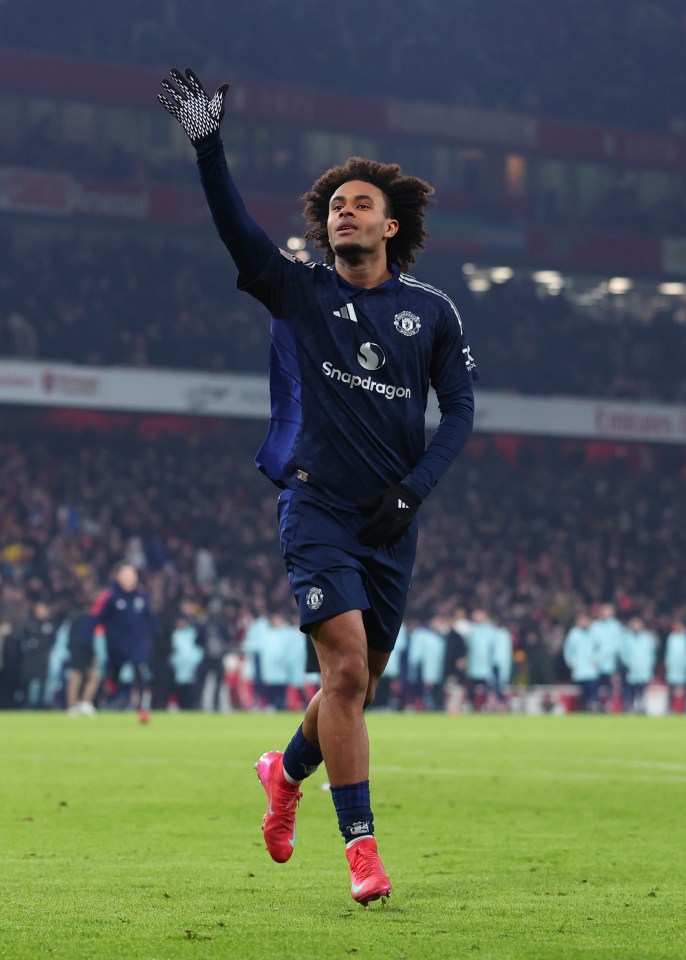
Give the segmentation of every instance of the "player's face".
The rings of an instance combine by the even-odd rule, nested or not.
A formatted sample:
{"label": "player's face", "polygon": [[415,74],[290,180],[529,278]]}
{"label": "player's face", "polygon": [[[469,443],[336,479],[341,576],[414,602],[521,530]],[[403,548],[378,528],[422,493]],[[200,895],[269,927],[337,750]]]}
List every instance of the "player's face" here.
{"label": "player's face", "polygon": [[122,589],[126,592],[131,592],[137,587],[138,581],[138,575],[135,567],[126,565],[120,568],[116,579]]}
{"label": "player's face", "polygon": [[329,242],[336,256],[343,258],[378,252],[382,245],[398,232],[398,222],[387,215],[387,203],[385,195],[378,187],[366,182],[354,180],[339,186],[330,200],[327,226]]}

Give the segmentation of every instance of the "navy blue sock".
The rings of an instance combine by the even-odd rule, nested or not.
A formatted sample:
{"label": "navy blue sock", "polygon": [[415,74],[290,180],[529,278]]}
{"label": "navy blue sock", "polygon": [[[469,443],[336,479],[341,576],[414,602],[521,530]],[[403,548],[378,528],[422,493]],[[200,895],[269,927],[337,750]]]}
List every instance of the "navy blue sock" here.
{"label": "navy blue sock", "polygon": [[301,724],[286,749],[283,756],[283,764],[285,773],[295,782],[300,782],[315,772],[323,759],[320,749],[309,742],[303,734]]}
{"label": "navy blue sock", "polygon": [[370,804],[370,793],[369,780],[358,783],[336,787],[331,787],[331,794],[337,814],[340,831],[346,843],[364,836],[373,836],[374,832],[373,816]]}

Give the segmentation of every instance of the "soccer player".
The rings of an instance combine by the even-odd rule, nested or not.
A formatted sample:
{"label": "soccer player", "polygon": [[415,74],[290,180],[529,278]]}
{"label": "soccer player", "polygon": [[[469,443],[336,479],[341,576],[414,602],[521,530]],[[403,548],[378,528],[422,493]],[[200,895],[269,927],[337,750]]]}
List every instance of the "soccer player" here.
{"label": "soccer player", "polygon": [[477,609],[473,611],[469,626],[464,635],[467,656],[466,671],[468,699],[473,710],[479,711],[486,705],[493,674],[493,652],[496,635],[496,629],[487,612],[481,609]]}
{"label": "soccer player", "polygon": [[513,655],[513,639],[511,631],[501,622],[494,624],[492,647],[491,655],[492,659],[492,687],[496,708],[500,710],[506,710],[508,700],[506,690],[510,683],[512,673]]}
{"label": "soccer player", "polygon": [[204,650],[201,644],[201,631],[195,618],[187,616],[182,608],[176,619],[171,635],[171,649],[169,660],[174,675],[174,690],[178,707],[182,710],[191,710],[195,708],[198,697],[198,670],[204,658]]}
{"label": "soccer player", "polygon": [[598,651],[599,663],[598,695],[600,708],[606,712],[611,708],[612,688],[616,684],[623,639],[624,629],[620,621],[616,618],[614,606],[610,603],[602,603],[597,618],[591,623],[591,632],[596,643]]}
{"label": "soccer player", "polygon": [[47,701],[50,654],[56,640],[59,624],[49,600],[45,598],[38,598],[34,601],[21,638],[22,664],[22,675],[25,692],[25,706],[30,709],[43,709],[50,705]]}
{"label": "soccer player", "polygon": [[404,683],[407,671],[407,660],[408,632],[405,624],[401,624],[392,652],[387,663],[383,674],[379,680],[375,693],[375,707],[382,709],[401,710],[404,702]]}
{"label": "soccer player", "polygon": [[[225,84],[209,99],[192,69],[162,81],[167,97],[159,96],[164,107],[179,121],[195,147],[203,186],[217,230],[238,268],[238,286],[259,300],[273,316],[270,373],[272,411],[268,434],[256,457],[256,465],[282,490],[278,502],[281,550],[299,610],[301,630],[313,637],[321,672],[321,688],[308,704],[303,721],[283,753],[271,750],[255,764],[268,800],[263,825],[266,846],[274,861],[286,862],[293,852],[300,785],[324,759],[350,868],[352,898],[363,905],[389,895],[392,886],[376,849],[369,783],[369,745],[363,711],[371,702],[401,625],[415,552],[418,508],[467,441],[473,424],[472,360],[457,310],[446,295],[406,273],[425,240],[424,213],[432,188],[421,179],[402,175],[399,166],[354,158],[322,175],[304,197],[309,239],[324,251],[324,264],[306,264],[281,252],[248,214],[228,170],[219,133],[227,88]],[[425,450],[425,411],[430,383],[435,387],[441,412],[441,423]]]}
{"label": "soccer player", "polygon": [[592,634],[590,617],[582,610],[576,617],[574,626],[567,632],[563,645],[563,655],[565,662],[569,669],[572,681],[581,688],[581,706],[584,711],[594,711],[597,706],[597,688],[599,673],[599,660],[598,645]]}
{"label": "soccer player", "polygon": [[653,680],[656,658],[656,639],[653,633],[647,629],[641,617],[635,616],[628,621],[624,634],[621,655],[626,671],[625,705],[627,710],[637,713],[643,712],[645,707],[644,697],[646,687]]}
{"label": "soccer player", "polygon": [[450,622],[446,616],[437,614],[424,618],[421,624],[410,633],[409,642],[408,662],[416,668],[420,682],[423,708],[430,711],[443,709],[443,688],[445,661],[446,637],[450,628]]}
{"label": "soccer player", "polygon": [[664,658],[665,680],[668,685],[670,694],[670,709],[675,713],[684,712],[684,693],[686,686],[686,625],[683,620],[678,620],[674,623],[666,641]]}
{"label": "soccer player", "polygon": [[134,689],[137,695],[139,718],[143,723],[149,720],[152,675],[149,665],[152,649],[152,644],[157,628],[156,621],[151,612],[147,595],[138,588],[139,578],[137,570],[131,563],[121,562],[115,569],[112,583],[96,599],[90,610],[86,630],[86,643],[92,650],[94,630],[98,626],[104,627],[106,637],[108,672],[109,680],[118,681],[120,669],[129,662],[132,666],[135,674]]}
{"label": "soccer player", "polygon": [[101,681],[101,673],[93,642],[88,634],[92,635],[90,615],[86,610],[75,610],[69,624],[69,642],[70,660],[67,690],[67,706],[69,714],[73,716],[84,715],[91,716],[97,713],[94,703]]}

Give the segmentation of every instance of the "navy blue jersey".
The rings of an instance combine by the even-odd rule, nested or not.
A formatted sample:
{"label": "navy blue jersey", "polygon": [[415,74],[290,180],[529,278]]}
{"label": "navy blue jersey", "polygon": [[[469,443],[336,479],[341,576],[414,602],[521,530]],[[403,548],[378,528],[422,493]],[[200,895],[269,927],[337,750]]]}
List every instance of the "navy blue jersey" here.
{"label": "navy blue jersey", "polygon": [[[349,507],[391,485],[404,481],[423,499],[457,455],[471,433],[473,414],[472,378],[475,368],[456,308],[445,294],[390,265],[391,279],[371,289],[352,286],[331,267],[320,264],[306,264],[281,252],[249,217],[227,171],[221,141],[218,137],[198,150],[198,160],[208,202],[219,232],[239,268],[238,286],[258,299],[273,314],[270,360],[271,418],[267,437],[256,457],[257,466],[278,486],[306,491],[312,496]],[[425,413],[430,384],[436,389],[442,422],[425,450]]]}
{"label": "navy blue jersey", "polygon": [[147,595],[140,590],[124,591],[116,582],[101,593],[91,607],[86,625],[86,638],[91,644],[94,629],[98,626],[104,627],[107,643],[108,657],[112,663],[119,664],[129,661],[135,663],[146,662],[150,657],[152,643],[156,630],[156,621],[150,609]]}

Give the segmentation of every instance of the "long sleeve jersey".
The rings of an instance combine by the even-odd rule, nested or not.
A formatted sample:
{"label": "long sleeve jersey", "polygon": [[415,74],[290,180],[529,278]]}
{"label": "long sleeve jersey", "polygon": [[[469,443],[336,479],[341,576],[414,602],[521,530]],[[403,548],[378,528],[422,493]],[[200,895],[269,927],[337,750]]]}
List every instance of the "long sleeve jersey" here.
{"label": "long sleeve jersey", "polygon": [[[355,510],[358,501],[402,480],[423,499],[460,452],[472,430],[474,408],[472,382],[476,370],[457,310],[447,295],[390,265],[391,279],[371,289],[356,287],[340,276],[332,266],[316,263],[306,264],[281,252],[250,217],[228,171],[219,135],[198,147],[198,162],[205,193],[217,229],[238,268],[238,286],[262,303],[272,315],[270,366],[271,417],[267,436],[255,458],[256,464],[278,487],[303,490],[314,498]],[[442,419],[427,448],[425,441],[425,414],[430,385],[436,390]]]}
{"label": "long sleeve jersey", "polygon": [[93,643],[93,633],[97,626],[103,626],[106,632],[108,656],[113,663],[122,663],[129,660],[135,664],[149,660],[153,640],[157,629],[156,620],[150,609],[148,596],[140,590],[125,591],[115,582],[100,593],[92,605],[85,625],[86,641],[89,645]]}

